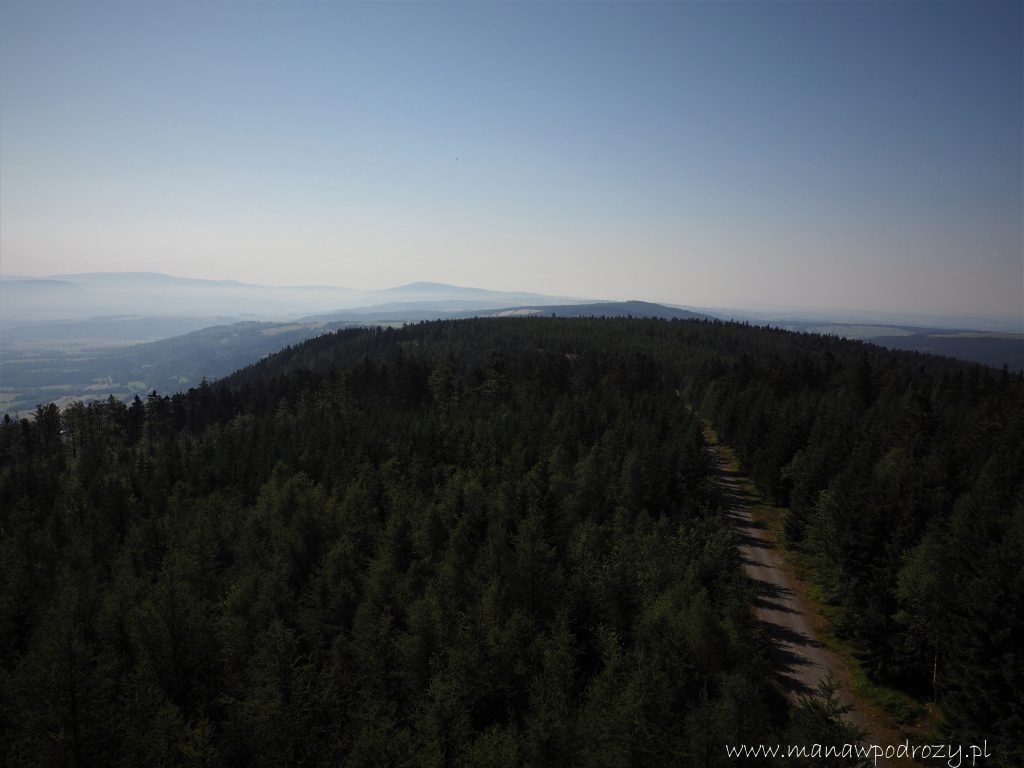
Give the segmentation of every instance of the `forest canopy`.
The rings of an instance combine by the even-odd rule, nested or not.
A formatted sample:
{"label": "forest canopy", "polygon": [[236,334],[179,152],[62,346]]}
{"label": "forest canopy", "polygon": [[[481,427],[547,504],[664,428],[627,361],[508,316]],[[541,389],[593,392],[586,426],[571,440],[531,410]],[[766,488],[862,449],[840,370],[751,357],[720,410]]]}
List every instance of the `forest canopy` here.
{"label": "forest canopy", "polygon": [[1024,610],[1024,381],[1005,372],[833,338],[716,322],[530,318],[433,322],[389,330],[344,330],[297,345],[222,380],[181,394],[37,409],[34,420],[5,420],[0,428],[0,738],[11,765],[728,765],[723,744],[850,738],[842,726],[810,707],[789,705],[775,687],[702,433],[700,415],[712,422],[765,494],[790,509],[786,538],[809,559],[847,638],[874,679],[938,702],[947,739],[988,740],[1006,766],[1022,759]]}

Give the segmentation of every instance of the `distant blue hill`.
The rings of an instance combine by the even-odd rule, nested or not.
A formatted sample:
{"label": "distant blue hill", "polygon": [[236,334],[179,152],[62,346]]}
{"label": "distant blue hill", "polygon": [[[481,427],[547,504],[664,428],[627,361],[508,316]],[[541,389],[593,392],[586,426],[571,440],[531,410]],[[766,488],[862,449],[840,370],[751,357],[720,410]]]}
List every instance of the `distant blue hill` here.
{"label": "distant blue hill", "polygon": [[948,331],[943,332],[893,336],[879,336],[869,339],[873,343],[893,349],[912,351],[961,359],[999,368],[1005,365],[1011,372],[1024,371],[1024,335],[977,332]]}
{"label": "distant blue hill", "polygon": [[[320,313],[340,313],[379,306],[413,302],[419,305],[447,302],[446,311],[453,311],[526,305],[567,304],[575,302],[573,298],[525,292],[491,290],[427,282],[417,282],[386,289],[362,290],[330,285],[277,286],[252,284],[231,280],[190,279],[149,272],[58,274],[42,278],[3,278],[0,282],[0,328],[12,328],[60,320],[76,320],[115,315],[233,318],[237,320],[279,321]],[[427,306],[409,306],[409,310],[432,308]]]}
{"label": "distant blue hill", "polygon": [[714,319],[709,316],[682,309],[667,306],[655,303],[634,300],[619,302],[601,302],[585,304],[534,306],[515,307],[472,313],[477,316],[532,316],[583,317],[625,317],[675,319]]}

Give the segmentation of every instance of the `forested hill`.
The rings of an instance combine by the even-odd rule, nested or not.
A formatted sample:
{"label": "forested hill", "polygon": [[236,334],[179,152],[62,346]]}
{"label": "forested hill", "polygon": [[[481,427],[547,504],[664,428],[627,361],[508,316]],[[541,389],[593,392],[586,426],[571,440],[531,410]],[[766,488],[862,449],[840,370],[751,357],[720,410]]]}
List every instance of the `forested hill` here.
{"label": "forested hill", "polygon": [[999,371],[837,339],[718,322],[528,318],[433,322],[391,330],[347,330],[295,345],[218,383],[170,397],[37,410],[36,418],[0,426],[0,740],[10,764],[416,765],[728,765],[724,743],[820,742],[848,737],[815,706],[789,707],[774,690],[692,405],[735,447],[765,493],[792,508],[786,534],[813,564],[840,625],[875,679],[938,700],[944,741],[989,742],[996,766],[1021,764],[1024,700],[1019,650],[1024,644],[1024,380]]}

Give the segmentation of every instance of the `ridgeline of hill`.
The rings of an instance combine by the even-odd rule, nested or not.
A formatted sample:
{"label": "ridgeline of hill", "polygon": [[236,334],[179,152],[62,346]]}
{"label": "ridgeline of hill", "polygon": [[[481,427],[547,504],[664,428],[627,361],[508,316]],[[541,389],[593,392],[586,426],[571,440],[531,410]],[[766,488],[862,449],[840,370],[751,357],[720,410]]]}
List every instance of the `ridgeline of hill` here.
{"label": "ridgeline of hill", "polygon": [[33,421],[3,421],[0,437],[0,725],[10,764],[183,764],[200,754],[207,765],[406,765],[728,765],[724,743],[840,743],[852,737],[821,700],[790,706],[772,684],[765,639],[758,633],[693,404],[737,450],[745,469],[776,504],[790,507],[785,534],[806,559],[835,615],[835,631],[852,645],[871,679],[938,703],[945,742],[988,743],[998,767],[1020,764],[1024,698],[1018,654],[1024,635],[1024,380],[1004,372],[837,339],[726,323],[544,317],[433,322],[397,329],[346,329],[297,344],[218,382],[179,395],[38,409]]}
{"label": "ridgeline of hill", "polygon": [[[78,400],[104,399],[110,395],[124,399],[156,389],[167,394],[197,385],[201,380],[219,378],[278,349],[340,327],[371,324],[396,325],[426,320],[505,316],[605,317],[683,319],[711,319],[710,315],[644,301],[565,303],[551,296],[491,291],[432,283],[416,283],[380,291],[359,292],[329,287],[270,288],[227,281],[194,281],[159,274],[72,274],[64,280],[3,279],[0,318],[0,409],[13,414],[29,413],[38,403],[55,402],[61,405]],[[902,326],[854,324],[805,319],[770,321],[784,328],[867,340],[886,346],[955,357],[1017,372],[1024,369],[1024,334]],[[18,300],[25,299],[35,312],[49,313],[47,295],[34,296],[34,287],[53,288],[80,291],[81,307],[65,300],[58,303],[60,313],[103,305],[140,308],[148,303],[150,311],[176,306],[180,309],[203,307],[203,316],[123,315],[41,321],[5,328],[19,312]],[[280,312],[288,300],[290,309],[315,307],[326,301],[355,303],[360,306],[275,322],[237,321],[229,315],[209,316],[209,306],[224,312],[246,308],[264,313],[273,308]],[[515,303],[530,298],[533,304]]]}
{"label": "ridgeline of hill", "polygon": [[[490,311],[468,302],[454,302],[476,308],[452,310],[450,301],[413,304],[407,302],[312,316],[293,322],[275,323],[250,321],[230,324],[203,322],[186,318],[113,317],[45,323],[5,331],[0,342],[0,410],[12,413],[29,412],[40,403],[55,402],[61,406],[77,400],[102,400],[112,395],[122,400],[157,390],[168,394],[197,386],[201,381],[220,378],[286,346],[350,325],[391,324],[449,317],[544,314],[562,316],[655,317],[693,319],[703,317],[694,313],[639,301],[573,305],[540,306]],[[129,344],[125,340],[166,331],[166,338]],[[415,284],[409,290],[429,290],[432,284]],[[451,286],[432,286],[436,294]]]}

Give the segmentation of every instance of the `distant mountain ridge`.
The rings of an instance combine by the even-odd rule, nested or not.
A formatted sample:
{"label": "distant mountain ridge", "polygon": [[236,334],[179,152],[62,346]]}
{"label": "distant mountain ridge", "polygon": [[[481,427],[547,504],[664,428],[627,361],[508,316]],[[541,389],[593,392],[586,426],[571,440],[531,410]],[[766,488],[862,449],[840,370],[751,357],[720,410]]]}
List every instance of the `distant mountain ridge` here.
{"label": "distant mountain ridge", "polygon": [[97,316],[128,315],[216,316],[238,320],[282,321],[316,313],[325,313],[398,302],[460,301],[468,303],[459,307],[489,308],[519,304],[571,304],[584,300],[527,292],[501,291],[426,282],[416,282],[385,289],[361,290],[337,286],[266,286],[235,281],[185,278],[150,272],[65,274],[42,277],[0,276],[0,329],[56,320],[80,320]]}
{"label": "distant mountain ridge", "polygon": [[699,320],[708,320],[715,319],[708,315],[651,302],[633,300],[618,302],[599,302],[583,304],[514,307],[478,313],[482,316],[549,315],[560,317],[624,317]]}

